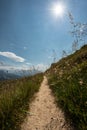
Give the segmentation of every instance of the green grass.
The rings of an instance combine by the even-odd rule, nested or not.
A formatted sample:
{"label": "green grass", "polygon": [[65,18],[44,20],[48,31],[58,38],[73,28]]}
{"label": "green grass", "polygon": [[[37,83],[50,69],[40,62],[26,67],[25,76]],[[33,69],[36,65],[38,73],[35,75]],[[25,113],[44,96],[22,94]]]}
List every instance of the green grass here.
{"label": "green grass", "polygon": [[33,96],[35,92],[37,92],[39,89],[41,82],[43,78],[43,74],[38,74],[34,76],[33,76],[20,79],[15,80],[1,81],[0,84],[0,130],[19,130],[20,128],[20,124],[23,120],[23,119],[27,112],[27,110],[29,106],[29,102]]}
{"label": "green grass", "polygon": [[54,95],[56,96],[56,100],[59,106],[64,110],[66,114],[74,124],[76,128],[76,130],[87,130],[87,46],[85,46],[81,48],[82,49],[78,51],[71,55],[67,57],[62,59],[62,60],[55,64],[46,72],[47,74],[50,86],[50,87],[53,91]]}

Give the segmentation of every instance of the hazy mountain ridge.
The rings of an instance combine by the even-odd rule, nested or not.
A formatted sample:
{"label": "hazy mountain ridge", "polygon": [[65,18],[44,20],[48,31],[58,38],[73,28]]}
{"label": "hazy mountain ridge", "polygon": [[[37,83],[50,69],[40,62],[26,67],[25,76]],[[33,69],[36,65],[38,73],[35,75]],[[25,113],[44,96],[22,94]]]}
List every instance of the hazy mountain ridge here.
{"label": "hazy mountain ridge", "polygon": [[9,73],[3,70],[0,70],[0,80],[1,80],[14,79],[19,78],[21,77],[15,74]]}
{"label": "hazy mountain ridge", "polygon": [[22,77],[29,76],[39,73],[41,72],[37,70],[28,71],[30,70],[16,70],[12,72],[11,72],[7,70],[0,70],[0,80],[4,80],[13,79],[17,79]]}

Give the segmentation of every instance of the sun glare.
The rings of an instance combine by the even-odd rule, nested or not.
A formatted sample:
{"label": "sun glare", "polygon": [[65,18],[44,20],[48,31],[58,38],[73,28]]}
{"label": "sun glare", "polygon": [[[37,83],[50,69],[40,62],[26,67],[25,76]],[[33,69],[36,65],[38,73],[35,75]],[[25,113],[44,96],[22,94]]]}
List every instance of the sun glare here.
{"label": "sun glare", "polygon": [[62,4],[55,4],[52,9],[53,14],[57,17],[60,16],[62,16],[64,13],[64,5]]}

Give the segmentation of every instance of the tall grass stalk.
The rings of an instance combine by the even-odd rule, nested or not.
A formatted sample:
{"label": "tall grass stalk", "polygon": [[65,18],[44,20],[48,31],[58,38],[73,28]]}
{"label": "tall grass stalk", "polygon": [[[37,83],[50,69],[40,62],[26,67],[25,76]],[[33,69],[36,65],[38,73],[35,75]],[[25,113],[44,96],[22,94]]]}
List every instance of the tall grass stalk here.
{"label": "tall grass stalk", "polygon": [[0,130],[17,130],[21,129],[18,127],[21,125],[19,125],[21,121],[20,120],[24,118],[22,117],[24,112],[26,108],[26,105],[30,100],[36,91],[37,92],[39,90],[40,84],[42,80],[43,76],[43,74],[37,74],[37,75],[26,78],[19,79],[15,80],[12,80],[0,82]]}

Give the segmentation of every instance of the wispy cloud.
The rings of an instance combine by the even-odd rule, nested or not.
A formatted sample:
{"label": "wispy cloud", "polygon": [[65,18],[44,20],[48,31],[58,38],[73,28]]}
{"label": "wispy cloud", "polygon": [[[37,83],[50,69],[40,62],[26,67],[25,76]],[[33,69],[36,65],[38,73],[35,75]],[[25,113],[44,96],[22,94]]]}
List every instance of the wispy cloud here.
{"label": "wispy cloud", "polygon": [[26,65],[33,65],[31,63],[27,62]]}
{"label": "wispy cloud", "polygon": [[29,66],[28,66],[25,64],[24,64],[20,66],[21,65],[15,65],[17,64],[12,65],[5,63],[2,64],[2,62],[0,62],[0,70],[7,70],[11,71],[20,70],[24,69],[22,70],[29,70],[30,69]]}
{"label": "wispy cloud", "polygon": [[49,66],[42,63],[40,64],[35,65],[35,69],[37,69],[41,71],[45,71]]}
{"label": "wispy cloud", "polygon": [[27,50],[27,48],[28,47],[24,46],[24,50]]}
{"label": "wispy cloud", "polygon": [[2,61],[0,63],[0,70],[6,70],[13,71],[20,70],[18,71],[23,70],[27,70],[25,71],[29,70],[27,71],[31,70],[30,71],[36,70],[44,72],[45,70],[49,68],[49,65],[41,63],[37,64],[33,64],[28,62],[26,64],[25,61],[22,65],[21,63],[21,67],[19,63],[19,65],[13,64],[15,65],[8,64]]}
{"label": "wispy cloud", "polygon": [[25,60],[25,59],[21,57],[16,55],[15,53],[11,52],[0,52],[0,55],[8,58],[13,60],[17,62],[24,62]]}

